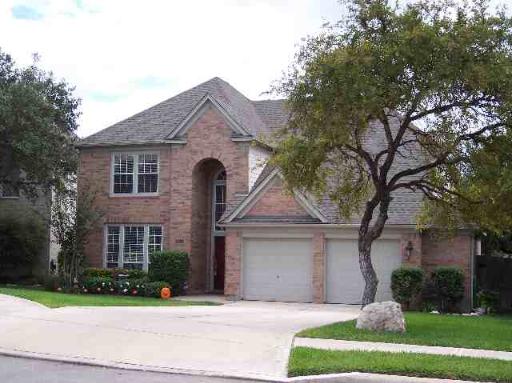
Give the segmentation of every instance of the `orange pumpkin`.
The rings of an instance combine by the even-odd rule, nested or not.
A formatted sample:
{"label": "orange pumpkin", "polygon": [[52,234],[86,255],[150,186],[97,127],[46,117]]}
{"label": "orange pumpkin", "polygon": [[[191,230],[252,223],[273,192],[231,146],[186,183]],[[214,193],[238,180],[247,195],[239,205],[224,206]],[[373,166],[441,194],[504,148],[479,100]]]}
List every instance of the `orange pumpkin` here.
{"label": "orange pumpkin", "polygon": [[165,287],[161,289],[160,295],[162,299],[169,299],[171,296],[171,292],[170,288]]}

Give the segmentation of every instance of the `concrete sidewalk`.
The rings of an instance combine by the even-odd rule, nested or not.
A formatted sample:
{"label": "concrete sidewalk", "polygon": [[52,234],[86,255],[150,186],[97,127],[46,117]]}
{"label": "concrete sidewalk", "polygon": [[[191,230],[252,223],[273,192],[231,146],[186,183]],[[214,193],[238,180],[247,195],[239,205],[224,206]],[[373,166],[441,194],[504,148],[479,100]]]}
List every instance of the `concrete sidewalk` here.
{"label": "concrete sidewalk", "polygon": [[489,350],[432,346],[401,344],[377,342],[366,342],[328,339],[311,338],[294,338],[294,347],[308,347],[320,349],[346,351],[350,350],[371,351],[393,352],[397,353],[401,352],[459,356],[479,358],[498,359],[508,361],[512,361],[512,352]]}

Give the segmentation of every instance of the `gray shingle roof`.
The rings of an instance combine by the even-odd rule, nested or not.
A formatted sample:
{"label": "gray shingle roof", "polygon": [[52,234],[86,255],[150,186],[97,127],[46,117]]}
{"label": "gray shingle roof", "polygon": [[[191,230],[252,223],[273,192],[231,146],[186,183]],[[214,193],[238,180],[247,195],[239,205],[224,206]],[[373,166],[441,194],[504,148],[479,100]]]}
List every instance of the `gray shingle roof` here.
{"label": "gray shingle roof", "polygon": [[[420,192],[415,192],[405,189],[398,189],[392,193],[392,200],[388,214],[388,219],[387,223],[393,225],[415,225],[417,216],[420,212],[424,195]],[[355,213],[352,218],[346,219],[340,216],[338,206],[330,200],[326,194],[319,200],[310,199],[311,203],[327,218],[329,223],[342,224],[359,224],[361,216]],[[420,150],[416,147],[406,147],[401,150],[401,155],[397,155],[394,165],[390,171],[390,176],[397,171],[416,166],[424,161]],[[374,154],[381,150],[386,144],[383,129],[379,124],[372,124],[366,134],[363,145],[369,151]],[[267,164],[260,174],[253,187],[251,192],[272,173],[275,167]],[[252,217],[235,218],[232,222],[241,223],[256,223]],[[400,121],[396,118],[391,121],[391,129],[397,129]],[[233,206],[225,213],[224,218],[230,215],[237,206]],[[282,223],[288,223],[287,217],[280,217]],[[278,218],[274,217],[267,222],[277,222]],[[334,185],[336,180],[330,180]],[[295,223],[308,223],[296,221]]]}
{"label": "gray shingle roof", "polygon": [[201,101],[207,95],[215,99],[235,121],[239,125],[252,137],[267,136],[286,122],[286,117],[283,100],[251,101],[228,83],[219,78],[215,77],[137,114],[113,125],[80,141],[80,146],[110,145],[143,144],[160,143],[165,142],[169,135],[179,126]]}
{"label": "gray shingle roof", "polygon": [[[286,109],[285,100],[273,100],[251,101],[222,79],[215,77],[137,114],[113,125],[80,141],[80,146],[122,145],[164,143],[207,95],[211,97],[248,133],[248,137],[263,138],[285,125],[289,115]],[[414,224],[421,207],[422,194],[404,190],[400,190],[394,193],[388,220],[388,224]],[[340,217],[336,205],[325,196],[321,201],[311,201],[331,223],[359,223],[359,216],[346,221]],[[366,138],[365,145],[373,150],[380,150],[385,143],[382,131],[378,126],[373,126]],[[422,161],[418,150],[411,149],[403,156],[397,157],[396,169],[404,168]],[[248,196],[238,195],[228,206],[223,218],[227,217]],[[254,185],[253,190],[275,170],[272,166],[266,165]],[[287,218],[279,217],[265,217],[267,222],[276,222]],[[254,222],[262,220],[248,217],[237,222]],[[300,223],[318,222],[318,220],[304,217]]]}

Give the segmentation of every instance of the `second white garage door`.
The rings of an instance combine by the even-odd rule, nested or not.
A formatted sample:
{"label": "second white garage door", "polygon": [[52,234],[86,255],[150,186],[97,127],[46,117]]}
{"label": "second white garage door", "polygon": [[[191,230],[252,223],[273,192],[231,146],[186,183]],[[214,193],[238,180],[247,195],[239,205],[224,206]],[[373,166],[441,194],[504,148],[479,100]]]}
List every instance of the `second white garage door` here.
{"label": "second white garage door", "polygon": [[311,239],[291,239],[245,238],[243,244],[243,298],[249,300],[257,300],[291,302],[311,302],[313,297],[312,290],[312,246]]}
{"label": "second white garage door", "polygon": [[[326,299],[328,303],[361,304],[364,282],[359,266],[358,255],[357,240],[341,239],[328,239],[326,251],[327,252],[326,263]],[[396,240],[381,239],[374,242],[372,246],[372,261],[378,277],[379,282],[376,301],[383,301],[392,299],[390,284],[391,272],[401,266],[400,242]]]}

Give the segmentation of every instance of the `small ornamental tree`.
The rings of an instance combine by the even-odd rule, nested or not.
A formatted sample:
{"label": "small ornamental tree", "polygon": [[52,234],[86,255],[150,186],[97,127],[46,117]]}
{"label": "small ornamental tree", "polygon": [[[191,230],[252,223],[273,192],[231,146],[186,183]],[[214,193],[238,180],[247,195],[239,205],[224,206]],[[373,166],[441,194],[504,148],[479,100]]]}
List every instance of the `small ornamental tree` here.
{"label": "small ornamental tree", "polygon": [[58,193],[55,193],[52,206],[52,230],[55,237],[61,247],[58,255],[59,273],[62,276],[65,286],[70,287],[80,278],[84,270],[84,263],[85,257],[84,253],[88,234],[94,227],[102,216],[102,212],[94,207],[94,201],[96,197],[96,192],[89,187],[84,186],[77,192],[74,182],[68,182],[65,189],[61,188]]}
{"label": "small ornamental tree", "polygon": [[[290,189],[296,188],[318,195],[327,195],[338,207],[342,216],[360,215],[358,240],[359,262],[365,285],[362,300],[363,305],[374,302],[378,281],[371,259],[372,244],[381,234],[388,220],[389,208],[397,191],[411,191],[421,193],[438,208],[458,207],[476,191],[466,179],[473,155],[486,145],[492,155],[492,140],[507,134],[512,122],[512,20],[502,12],[490,14],[485,0],[458,2],[419,0],[401,6],[386,0],[352,0],[348,2],[348,16],[316,37],[307,38],[290,71],[275,88],[276,93],[287,97],[290,115],[289,123],[282,132],[272,162],[280,167]],[[368,136],[382,137],[379,148],[367,146]]]}

